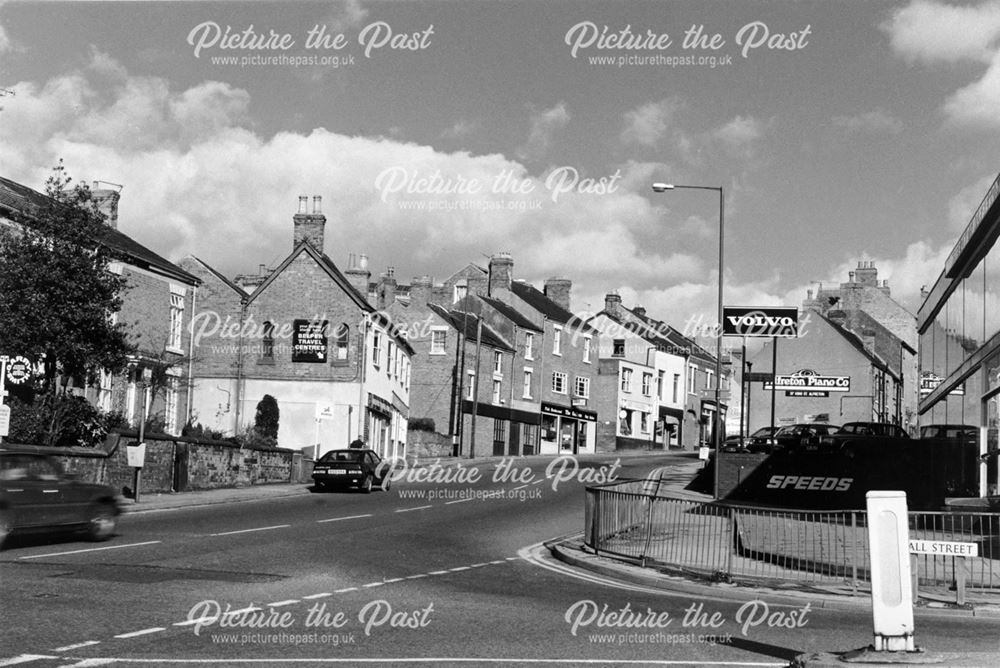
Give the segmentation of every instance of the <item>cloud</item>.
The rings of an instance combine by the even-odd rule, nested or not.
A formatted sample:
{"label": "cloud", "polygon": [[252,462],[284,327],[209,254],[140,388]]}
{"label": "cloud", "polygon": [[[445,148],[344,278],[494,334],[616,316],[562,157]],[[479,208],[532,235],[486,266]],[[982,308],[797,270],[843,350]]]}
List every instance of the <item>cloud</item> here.
{"label": "cloud", "polygon": [[531,114],[531,129],[526,143],[516,151],[517,156],[522,159],[534,160],[542,158],[547,152],[551,144],[552,136],[559,130],[565,127],[569,122],[571,117],[564,102],[560,103],[549,109],[535,112]]}
{"label": "cloud", "polygon": [[762,132],[761,122],[749,117],[738,116],[733,119],[712,133],[715,138],[733,147],[743,147],[760,139]]}
{"label": "cloud", "polygon": [[896,118],[884,109],[879,108],[872,111],[850,116],[835,116],[832,120],[834,126],[843,129],[850,134],[870,134],[879,135],[883,134],[896,135],[902,132],[904,125],[902,121]]}
{"label": "cloud", "polygon": [[441,137],[448,139],[464,139],[471,135],[477,130],[479,126],[478,122],[462,120],[459,120],[449,128],[442,132]]}
{"label": "cloud", "polygon": [[987,69],[980,79],[961,88],[948,97],[942,108],[949,124],[994,130],[1000,126],[1000,117],[995,112],[1000,102],[1000,1],[995,0],[976,6],[956,6],[925,0],[915,0],[908,5],[895,11],[890,19],[879,26],[889,37],[893,50],[908,61],[928,64],[969,62],[987,64]]}
{"label": "cloud", "polygon": [[894,11],[890,19],[879,27],[889,35],[894,51],[911,62],[918,61],[931,64],[938,62],[956,62],[968,60],[990,63],[997,49],[997,40],[1000,35],[1000,2],[987,2],[977,6],[958,6],[925,0],[915,0],[908,5]]}
{"label": "cloud", "polygon": [[984,176],[974,183],[966,187],[948,201],[948,218],[949,228],[956,233],[964,231],[982,201],[985,194],[996,178],[996,174]]}
{"label": "cloud", "polygon": [[666,134],[676,113],[681,106],[680,102],[676,97],[658,102],[645,104],[624,114],[624,128],[620,136],[621,142],[626,145],[635,144],[652,147],[657,145]]}

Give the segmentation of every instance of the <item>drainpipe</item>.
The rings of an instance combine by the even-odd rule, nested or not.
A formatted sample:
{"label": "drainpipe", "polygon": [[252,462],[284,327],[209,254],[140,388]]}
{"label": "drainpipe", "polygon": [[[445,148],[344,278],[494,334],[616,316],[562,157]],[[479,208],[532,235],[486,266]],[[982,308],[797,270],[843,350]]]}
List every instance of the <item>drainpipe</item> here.
{"label": "drainpipe", "polygon": [[244,334],[247,304],[246,298],[241,298],[240,307],[240,331],[238,340],[237,355],[236,385],[235,392],[234,435],[238,435],[241,413],[241,405],[243,398],[243,356]]}
{"label": "drainpipe", "polygon": [[197,286],[192,287],[191,327],[189,327],[189,353],[187,386],[187,404],[186,409],[185,424],[190,424],[192,419],[194,378],[193,377],[194,346],[193,325],[193,318],[196,312],[197,296]]}
{"label": "drainpipe", "polygon": [[357,438],[360,439],[364,433],[365,407],[365,391],[367,356],[367,338],[370,328],[370,321],[367,314],[362,314],[362,321],[359,327],[361,342],[359,346],[359,371],[360,375],[359,390],[359,413],[358,417],[359,423]]}

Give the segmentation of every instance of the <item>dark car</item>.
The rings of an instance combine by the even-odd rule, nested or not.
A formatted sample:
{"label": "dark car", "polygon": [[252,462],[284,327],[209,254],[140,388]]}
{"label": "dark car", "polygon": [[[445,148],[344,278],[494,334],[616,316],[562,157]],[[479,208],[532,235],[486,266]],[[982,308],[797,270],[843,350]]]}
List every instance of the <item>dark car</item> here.
{"label": "dark car", "polygon": [[826,436],[839,430],[839,426],[822,423],[801,423],[786,426],[779,429],[770,440],[773,450],[790,450],[817,444],[820,437]]}
{"label": "dark car", "polygon": [[114,535],[121,510],[120,498],[110,486],[85,482],[65,473],[57,460],[39,452],[0,447],[0,544],[10,532],[71,529],[83,530],[91,540],[105,540]]}
{"label": "dark car", "polygon": [[968,425],[954,424],[933,424],[922,426],[919,433],[921,439],[937,439],[960,440],[964,442],[971,442],[978,443],[980,431],[978,427]]}
{"label": "dark car", "polygon": [[315,462],[312,475],[317,489],[357,487],[368,494],[374,485],[378,485],[383,491],[387,491],[390,486],[392,467],[387,465],[377,453],[370,449],[352,448],[348,449],[328,451]]}
{"label": "dark car", "polygon": [[906,431],[896,424],[877,422],[852,422],[844,424],[837,432],[818,438],[818,449],[827,451],[834,450],[849,451],[853,453],[856,447],[863,447],[893,444],[898,444],[911,438]]}
{"label": "dark car", "polygon": [[721,446],[722,451],[730,453],[738,452],[740,453],[749,452],[743,443],[743,438],[738,435],[733,435],[731,436],[727,436]]}
{"label": "dark car", "polygon": [[769,438],[779,429],[776,427],[765,426],[757,430],[747,438],[746,446],[750,452],[770,452],[770,447]]}

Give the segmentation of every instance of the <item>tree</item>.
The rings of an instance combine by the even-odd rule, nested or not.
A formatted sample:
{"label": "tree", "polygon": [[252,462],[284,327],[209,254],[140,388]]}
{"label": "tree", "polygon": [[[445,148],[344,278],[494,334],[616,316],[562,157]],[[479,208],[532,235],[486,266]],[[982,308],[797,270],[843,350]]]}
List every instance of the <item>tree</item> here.
{"label": "tree", "polygon": [[260,436],[270,440],[276,441],[278,435],[279,421],[279,408],[276,399],[269,394],[265,394],[256,407],[255,424],[254,429]]}
{"label": "tree", "polygon": [[72,377],[84,381],[102,369],[116,373],[124,370],[129,355],[134,352],[123,325],[112,322],[110,315],[120,310],[122,293],[126,286],[123,278],[109,271],[109,263],[117,258],[115,252],[103,242],[107,231],[104,217],[97,209],[89,189],[84,185],[72,186],[61,160],[46,183],[46,198],[29,198],[27,205],[9,216],[14,225],[0,225],[0,352],[25,356],[44,365],[44,374],[36,380],[34,390],[51,395],[58,393],[61,376],[63,387]]}

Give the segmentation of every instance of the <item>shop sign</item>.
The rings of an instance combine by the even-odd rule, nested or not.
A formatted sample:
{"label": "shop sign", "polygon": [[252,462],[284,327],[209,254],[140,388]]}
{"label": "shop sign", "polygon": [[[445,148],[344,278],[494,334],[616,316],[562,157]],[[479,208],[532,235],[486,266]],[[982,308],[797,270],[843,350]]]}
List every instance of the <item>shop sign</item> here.
{"label": "shop sign", "polygon": [[393,412],[393,408],[391,403],[373,394],[369,394],[368,407],[371,409],[389,416],[391,416]]}
{"label": "shop sign", "polygon": [[[850,376],[827,376],[821,375],[811,370],[805,369],[789,375],[777,374],[774,380],[773,389],[787,391],[811,391],[844,392],[850,391]],[[772,383],[767,382],[763,385],[765,390],[772,390]]]}
{"label": "shop sign", "polygon": [[301,319],[293,320],[292,342],[292,362],[325,363],[327,359],[327,333],[328,321],[320,321]]}
{"label": "shop sign", "polygon": [[738,336],[752,338],[767,338],[780,337],[793,338],[798,336],[798,307],[733,307],[725,306],[723,310],[723,325],[722,334],[728,336]]}
{"label": "shop sign", "polygon": [[28,380],[31,376],[31,372],[32,366],[29,360],[23,356],[15,356],[8,361],[7,366],[7,382],[14,384],[19,384]]}
{"label": "shop sign", "polygon": [[829,391],[803,390],[789,390],[784,392],[786,397],[805,398],[824,398],[829,397]]}
{"label": "shop sign", "polygon": [[[943,378],[931,372],[922,372],[920,380],[920,394],[922,398],[928,395],[943,382]],[[949,392],[949,395],[964,396],[964,382]]]}
{"label": "shop sign", "polygon": [[572,407],[556,405],[542,402],[540,411],[544,414],[557,416],[580,420],[591,421],[596,421],[596,414],[592,412],[579,410]]}

